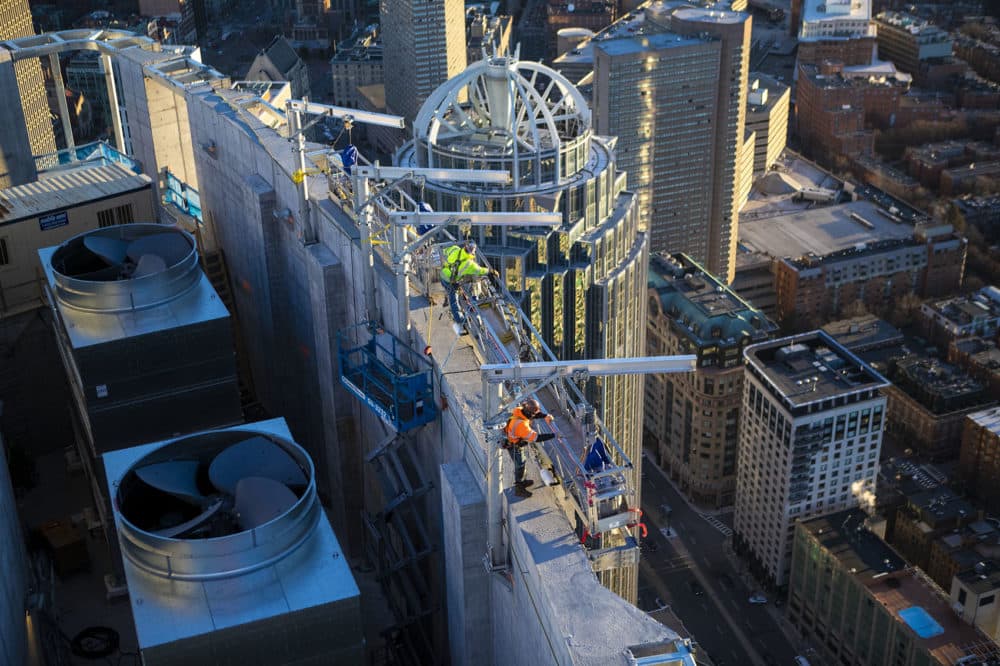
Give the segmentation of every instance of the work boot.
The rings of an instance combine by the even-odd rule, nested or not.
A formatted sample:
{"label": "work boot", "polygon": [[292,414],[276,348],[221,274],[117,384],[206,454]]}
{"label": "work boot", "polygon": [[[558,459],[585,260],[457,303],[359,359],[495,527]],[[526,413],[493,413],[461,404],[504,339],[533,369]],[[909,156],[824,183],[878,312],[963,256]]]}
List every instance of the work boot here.
{"label": "work boot", "polygon": [[516,497],[526,498],[530,498],[533,494],[526,488],[520,484],[515,484],[514,489]]}
{"label": "work boot", "polygon": [[525,480],[516,482],[515,485],[519,487],[526,488],[527,488],[533,485],[533,480],[527,479]]}

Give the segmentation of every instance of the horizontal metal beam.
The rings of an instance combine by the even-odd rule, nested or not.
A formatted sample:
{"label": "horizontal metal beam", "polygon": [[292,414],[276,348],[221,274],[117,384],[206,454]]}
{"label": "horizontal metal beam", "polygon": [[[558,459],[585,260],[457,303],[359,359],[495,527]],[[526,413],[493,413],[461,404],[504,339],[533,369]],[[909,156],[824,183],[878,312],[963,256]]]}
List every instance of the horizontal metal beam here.
{"label": "horizontal metal beam", "polygon": [[146,50],[155,50],[158,45],[155,41],[145,36],[126,31],[109,30],[74,29],[64,31],[45,33],[0,42],[0,47],[10,52],[12,60],[17,61],[25,59],[43,57],[51,54],[82,50],[96,50],[107,55],[115,55],[119,50],[137,45]]}
{"label": "horizontal metal beam", "polygon": [[396,167],[376,165],[354,166],[353,170],[359,175],[366,178],[381,179],[395,179],[409,177],[421,177],[434,181],[449,181],[506,184],[511,181],[510,173],[503,170],[478,170]]}
{"label": "horizontal metal beam", "polygon": [[366,111],[344,107],[340,107],[299,100],[289,100],[286,104],[287,108],[293,111],[313,115],[328,116],[343,119],[348,117],[357,122],[400,129],[405,129],[405,119],[398,116]]}
{"label": "horizontal metal beam", "polygon": [[394,212],[389,215],[391,223],[395,225],[423,225],[436,226],[459,225],[512,227],[517,226],[533,226],[556,227],[562,225],[562,215],[553,213],[491,212],[446,213],[404,212]]}
{"label": "horizontal metal beam", "polygon": [[695,370],[697,357],[693,355],[682,355],[678,356],[637,357],[629,358],[557,361],[514,364],[485,364],[480,367],[484,382],[497,383],[507,380],[531,380],[547,378],[554,375],[568,377],[578,373],[585,373],[590,376],[607,376],[631,374],[652,374],[690,372]]}

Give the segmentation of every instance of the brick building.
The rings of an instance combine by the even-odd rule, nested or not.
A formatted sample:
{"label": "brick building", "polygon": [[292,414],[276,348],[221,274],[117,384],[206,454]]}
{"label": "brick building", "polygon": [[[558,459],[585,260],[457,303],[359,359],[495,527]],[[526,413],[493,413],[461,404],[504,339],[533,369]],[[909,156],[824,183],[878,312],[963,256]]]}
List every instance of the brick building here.
{"label": "brick building", "polygon": [[1000,288],[987,285],[974,294],[924,303],[920,309],[922,332],[930,339],[944,348],[957,339],[977,336],[989,339],[995,338],[1000,330]]}
{"label": "brick building", "polygon": [[919,84],[926,85],[923,75],[932,73],[933,69],[924,65],[943,63],[952,59],[952,39],[949,33],[924,19],[902,12],[889,11],[880,13],[876,18],[877,36],[879,59],[893,62],[898,68],[912,75]]}
{"label": "brick building", "polygon": [[795,113],[795,128],[802,141],[812,146],[814,151],[831,155],[846,155],[871,154],[874,150],[874,137],[871,127],[887,127],[892,123],[901,97],[909,88],[908,81],[894,75],[862,75],[845,71],[843,62],[825,61],[818,65],[800,64]]}
{"label": "brick building", "polygon": [[967,241],[953,232],[950,225],[929,226],[917,225],[911,239],[901,238],[863,243],[854,248],[839,250],[823,255],[815,254],[777,260],[775,267],[775,286],[777,294],[777,316],[780,322],[798,327],[808,327],[825,323],[854,301],[862,301],[871,311],[890,307],[905,294],[912,293],[922,296],[933,296],[952,292],[960,286],[964,269]]}
{"label": "brick building", "polygon": [[947,358],[948,362],[958,366],[974,378],[986,385],[991,395],[1000,395],[1000,350],[996,342],[978,337],[972,337],[954,341],[949,345]]}
{"label": "brick building", "polygon": [[698,354],[697,368],[694,373],[647,376],[644,423],[645,439],[657,449],[661,464],[689,498],[699,505],[714,508],[732,505],[736,486],[738,431],[743,390],[743,348],[748,344],[767,340],[778,328],[760,312],[739,297],[719,280],[685,255],[653,255],[650,261],[647,348],[648,355]]}
{"label": "brick building", "polygon": [[959,461],[959,473],[966,485],[967,492],[982,502],[987,510],[994,514],[1000,511],[1000,408],[994,407],[988,409],[968,414],[963,423],[962,439]]}
{"label": "brick building", "polygon": [[890,360],[887,376],[893,384],[883,390],[887,398],[887,429],[897,441],[933,460],[949,460],[959,453],[965,416],[995,402],[984,385],[956,367],[938,360],[910,354],[904,358]]}

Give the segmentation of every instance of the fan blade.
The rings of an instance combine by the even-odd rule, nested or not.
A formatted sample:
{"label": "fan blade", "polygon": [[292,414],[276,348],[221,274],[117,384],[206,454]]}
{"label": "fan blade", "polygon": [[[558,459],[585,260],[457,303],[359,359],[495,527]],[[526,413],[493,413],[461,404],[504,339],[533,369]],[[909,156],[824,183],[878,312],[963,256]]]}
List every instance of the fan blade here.
{"label": "fan blade", "polygon": [[213,485],[221,491],[233,495],[240,479],[256,476],[265,477],[289,486],[304,486],[308,480],[300,467],[281,447],[263,436],[255,436],[225,448],[213,461],[209,468],[209,477]]}
{"label": "fan blade", "polygon": [[164,261],[165,265],[174,265],[190,253],[192,248],[186,237],[179,233],[157,233],[140,237],[128,244],[127,251],[127,256],[137,262],[145,255],[153,254],[158,256]]}
{"label": "fan blade", "polygon": [[197,485],[198,461],[178,460],[147,465],[136,469],[135,473],[143,482],[152,487],[192,504],[201,505],[205,498],[199,491]]}
{"label": "fan blade", "polygon": [[127,241],[101,236],[87,235],[83,240],[84,246],[90,251],[101,258],[110,265],[117,265],[122,263],[127,256],[130,245]]}
{"label": "fan blade", "polygon": [[141,256],[132,275],[133,279],[161,272],[167,268],[166,264],[160,256],[153,254],[146,254]]}
{"label": "fan blade", "polygon": [[217,498],[208,508],[199,515],[192,519],[175,526],[156,531],[154,534],[167,538],[176,538],[199,527],[213,517],[222,507],[224,503],[221,498]]}
{"label": "fan blade", "polygon": [[240,526],[244,530],[256,528],[276,518],[288,510],[298,501],[298,497],[284,484],[269,478],[252,476],[243,478],[237,482],[235,492],[235,508]]}

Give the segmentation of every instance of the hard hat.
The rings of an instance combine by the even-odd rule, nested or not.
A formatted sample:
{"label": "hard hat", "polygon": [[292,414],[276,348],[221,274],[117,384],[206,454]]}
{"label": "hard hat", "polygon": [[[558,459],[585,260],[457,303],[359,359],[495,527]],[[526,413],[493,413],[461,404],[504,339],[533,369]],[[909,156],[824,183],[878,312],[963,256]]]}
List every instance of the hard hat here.
{"label": "hard hat", "polygon": [[522,410],[530,414],[540,413],[541,409],[540,405],[536,399],[530,398],[522,402]]}

